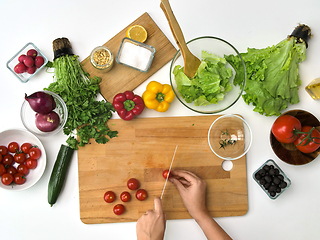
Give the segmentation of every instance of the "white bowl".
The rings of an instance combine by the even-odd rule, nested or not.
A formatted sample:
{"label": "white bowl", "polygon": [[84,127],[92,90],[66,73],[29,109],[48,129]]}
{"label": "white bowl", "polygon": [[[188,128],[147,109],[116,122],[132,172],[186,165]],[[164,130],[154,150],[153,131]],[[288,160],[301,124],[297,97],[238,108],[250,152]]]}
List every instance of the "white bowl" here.
{"label": "white bowl", "polygon": [[[0,145],[3,145],[7,147],[10,142],[17,142],[20,147],[23,143],[28,142],[32,144],[37,146],[41,151],[41,157],[37,160],[38,164],[35,169],[30,169],[28,174],[26,177],[26,181],[24,184],[20,185],[15,184],[5,185],[0,182],[0,188],[8,190],[16,190],[16,191],[28,189],[29,188],[39,181],[43,174],[45,170],[46,166],[46,153],[44,148],[40,140],[36,136],[24,129],[11,129],[0,132]],[[18,164],[16,162],[14,166]]]}

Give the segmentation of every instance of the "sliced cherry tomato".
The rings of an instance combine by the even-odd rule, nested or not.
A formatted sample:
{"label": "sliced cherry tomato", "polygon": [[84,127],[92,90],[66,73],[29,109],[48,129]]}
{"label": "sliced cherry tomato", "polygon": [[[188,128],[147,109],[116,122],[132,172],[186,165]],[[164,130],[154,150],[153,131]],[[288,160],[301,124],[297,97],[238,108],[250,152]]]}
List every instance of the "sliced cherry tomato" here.
{"label": "sliced cherry tomato", "polygon": [[104,200],[108,203],[112,203],[115,199],[116,197],[114,192],[112,191],[107,191],[104,195]]}
{"label": "sliced cherry tomato", "polygon": [[10,166],[14,164],[14,159],[12,155],[10,154],[8,154],[4,156],[2,162],[5,166]]}
{"label": "sliced cherry tomato", "polygon": [[[169,169],[165,170],[163,172],[163,176],[166,180],[167,179],[169,171]],[[169,178],[172,177],[172,173],[170,171]]]}
{"label": "sliced cherry tomato", "polygon": [[125,191],[120,194],[120,199],[124,202],[129,202],[131,198],[131,196],[129,192]]}
{"label": "sliced cherry tomato", "polygon": [[27,181],[26,180],[25,176],[20,173],[16,173],[14,176],[14,182],[19,185],[23,184]]}
{"label": "sliced cherry tomato", "polygon": [[283,115],[279,117],[278,117],[273,124],[272,128],[272,132],[274,136],[279,142],[284,143],[293,143],[296,138],[295,134],[294,136],[294,131],[297,130],[301,130],[301,123],[296,117],[289,115]]}
{"label": "sliced cherry tomato", "polygon": [[36,147],[32,147],[29,151],[29,156],[30,158],[35,160],[39,159],[41,155],[41,151],[40,149]]}
{"label": "sliced cherry tomato", "polygon": [[4,165],[1,163],[0,164],[0,176],[1,176],[5,173],[7,172]]}
{"label": "sliced cherry tomato", "polygon": [[309,140],[304,138],[308,137],[308,132],[310,132],[312,128],[311,126],[303,126],[301,130],[301,132],[306,132],[303,134],[299,135],[299,137],[294,141],[294,145],[298,148],[298,150],[304,153],[311,153],[317,150],[320,146],[320,132],[316,129],[314,128],[311,133],[310,138]]}
{"label": "sliced cherry tomato", "polygon": [[124,205],[120,204],[118,204],[114,206],[113,211],[116,215],[120,215],[124,213],[125,209]]}
{"label": "sliced cherry tomato", "polygon": [[25,164],[20,164],[19,166],[18,164],[17,171],[17,172],[22,174],[26,176],[29,172],[29,170]]}
{"label": "sliced cherry tomato", "polygon": [[24,163],[26,159],[26,155],[22,152],[17,152],[14,156],[14,160],[15,162],[21,164],[19,163]]}
{"label": "sliced cherry tomato", "polygon": [[28,169],[35,169],[37,166],[37,160],[29,158],[27,160],[26,158],[25,165],[26,165]]}
{"label": "sliced cherry tomato", "polygon": [[21,151],[25,153],[26,154],[28,154],[30,149],[31,149],[32,145],[33,144],[27,143],[23,143],[21,146]]}
{"label": "sliced cherry tomato", "polygon": [[2,175],[1,180],[4,185],[8,185],[11,184],[14,178],[13,175],[9,174],[10,173],[6,173]]}
{"label": "sliced cherry tomato", "polygon": [[127,182],[127,187],[131,190],[137,190],[140,186],[140,184],[138,180],[134,178],[130,178]]}
{"label": "sliced cherry tomato", "polygon": [[7,169],[7,173],[12,174],[10,175],[15,175],[17,173],[17,169],[13,166],[9,166]]}
{"label": "sliced cherry tomato", "polygon": [[145,200],[146,199],[148,195],[146,191],[147,190],[141,189],[139,189],[136,193],[136,198],[141,201]]}
{"label": "sliced cherry tomato", "polygon": [[10,142],[8,145],[8,151],[12,153],[16,153],[14,152],[19,151],[19,144],[16,142]]}
{"label": "sliced cherry tomato", "polygon": [[2,145],[1,147],[0,145],[0,155],[4,155],[3,156],[8,154],[8,150],[7,147]]}

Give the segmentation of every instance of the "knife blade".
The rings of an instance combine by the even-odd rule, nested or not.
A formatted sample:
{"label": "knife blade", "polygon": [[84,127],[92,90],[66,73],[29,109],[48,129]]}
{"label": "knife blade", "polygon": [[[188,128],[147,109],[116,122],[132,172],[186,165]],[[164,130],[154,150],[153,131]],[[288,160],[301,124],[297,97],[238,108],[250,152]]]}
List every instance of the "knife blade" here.
{"label": "knife blade", "polygon": [[168,179],[170,175],[171,169],[173,164],[174,158],[175,160],[175,156],[177,149],[178,145],[177,144],[171,161],[171,162],[167,176],[162,192],[160,199],[162,199],[167,183]]}

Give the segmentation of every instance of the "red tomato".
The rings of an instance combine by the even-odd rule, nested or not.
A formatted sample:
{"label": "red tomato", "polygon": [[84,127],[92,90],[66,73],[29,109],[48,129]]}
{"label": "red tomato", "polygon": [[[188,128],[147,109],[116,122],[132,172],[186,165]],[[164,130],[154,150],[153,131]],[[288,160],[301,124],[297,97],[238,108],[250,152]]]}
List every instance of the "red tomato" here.
{"label": "red tomato", "polygon": [[20,173],[16,173],[14,176],[14,182],[19,185],[23,184],[27,181],[26,180],[25,176]]}
{"label": "red tomato", "polygon": [[7,173],[12,174],[10,175],[15,175],[17,173],[17,169],[13,166],[9,166],[7,169]]}
{"label": "red tomato", "polygon": [[120,194],[120,199],[124,202],[129,202],[131,198],[131,196],[129,192],[125,191]]}
{"label": "red tomato", "polygon": [[[165,170],[163,172],[163,176],[166,180],[169,172],[169,169]],[[172,173],[170,171],[169,178],[172,177]]]}
{"label": "red tomato", "polygon": [[14,178],[13,175],[9,174],[10,173],[6,173],[2,175],[1,180],[4,185],[8,185],[11,184]]}
{"label": "red tomato", "polygon": [[104,195],[104,200],[108,203],[112,203],[115,199],[116,197],[114,192],[112,191],[107,191]]}
{"label": "red tomato", "polygon": [[8,154],[8,150],[7,147],[2,145],[1,147],[0,145],[0,155],[4,155],[3,156]]}
{"label": "red tomato", "polygon": [[29,143],[23,143],[21,146],[21,151],[25,153],[26,154],[28,154],[30,149],[31,149],[32,145]]}
{"label": "red tomato", "polygon": [[1,162],[0,164],[0,176],[2,176],[5,172],[6,174],[6,170],[5,167]]}
{"label": "red tomato", "polygon": [[116,215],[120,215],[124,213],[125,209],[124,205],[120,204],[118,204],[114,206],[113,211]]}
{"label": "red tomato", "polygon": [[2,161],[3,157],[0,153],[0,164]]}
{"label": "red tomato", "polygon": [[140,184],[138,180],[134,178],[130,178],[127,182],[127,187],[131,190],[137,190],[140,186]]}
{"label": "red tomato", "polygon": [[24,163],[26,159],[26,155],[22,152],[19,152],[15,154],[14,157],[14,161],[17,163]]}
{"label": "red tomato", "polygon": [[19,144],[16,142],[10,142],[8,145],[8,151],[12,153],[16,153],[14,152],[19,151]]}
{"label": "red tomato", "polygon": [[296,138],[295,134],[294,136],[294,131],[297,130],[301,130],[301,123],[296,117],[289,115],[283,115],[279,117],[278,117],[273,124],[272,128],[272,132],[274,136],[279,142],[284,143],[293,143]]}
{"label": "red tomato", "polygon": [[27,160],[26,158],[25,165],[26,165],[28,169],[35,169],[37,166],[37,160],[29,158]]}
{"label": "red tomato", "polygon": [[320,146],[320,132],[316,129],[314,128],[312,131],[310,137],[309,135],[309,140],[308,138],[304,140],[304,138],[308,137],[308,133],[311,131],[312,127],[310,126],[303,126],[301,130],[303,132],[305,132],[305,134],[301,134],[294,142],[294,144],[298,149],[300,151],[304,153],[311,153],[317,150]]}
{"label": "red tomato", "polygon": [[39,159],[41,155],[41,151],[40,149],[36,147],[32,147],[29,151],[29,156],[30,158],[35,160]]}
{"label": "red tomato", "polygon": [[142,189],[139,189],[136,193],[136,198],[141,201],[145,200],[147,197],[148,196],[146,190]]}
{"label": "red tomato", "polygon": [[29,172],[29,170],[25,164],[20,164],[19,166],[18,164],[17,171],[17,172],[23,174],[23,175],[27,175]]}
{"label": "red tomato", "polygon": [[14,159],[12,155],[10,154],[8,154],[4,156],[2,162],[6,167],[6,165],[9,166],[13,165],[14,161]]}

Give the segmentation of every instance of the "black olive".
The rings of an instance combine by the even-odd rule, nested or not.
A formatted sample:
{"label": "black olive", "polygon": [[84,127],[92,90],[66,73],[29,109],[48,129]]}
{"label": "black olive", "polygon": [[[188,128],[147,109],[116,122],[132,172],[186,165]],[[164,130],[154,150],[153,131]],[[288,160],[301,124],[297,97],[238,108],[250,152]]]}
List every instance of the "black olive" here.
{"label": "black olive", "polygon": [[266,171],[263,169],[262,168],[259,172],[259,173],[261,176],[265,176]]}
{"label": "black olive", "polygon": [[273,176],[275,175],[275,169],[273,168],[269,170],[269,174]]}
{"label": "black olive", "polygon": [[274,177],[273,179],[273,183],[277,185],[279,185],[281,181],[278,177]]}
{"label": "black olive", "polygon": [[287,183],[283,181],[279,184],[280,189],[281,187],[282,189],[287,187]]}
{"label": "black olive", "polygon": [[278,177],[282,182],[284,180],[284,176],[280,174],[279,173]]}
{"label": "black olive", "polygon": [[274,166],[272,165],[270,165],[270,169],[274,169]]}
{"label": "black olive", "polygon": [[255,175],[255,177],[258,181],[259,180],[262,178],[260,174],[259,173],[258,171]]}
{"label": "black olive", "polygon": [[264,185],[266,183],[265,179],[262,179],[259,181],[261,185]]}
{"label": "black olive", "polygon": [[278,176],[280,172],[279,169],[275,169],[275,174],[273,175]]}
{"label": "black olive", "polygon": [[271,197],[275,197],[276,196],[276,192],[275,191],[271,191],[270,194]]}
{"label": "black olive", "polygon": [[264,187],[267,191],[271,185],[270,181],[269,183],[268,181],[264,186]]}
{"label": "black olive", "polygon": [[266,165],[262,168],[266,171],[269,171],[270,167],[269,165]]}
{"label": "black olive", "polygon": [[267,175],[269,176],[265,176],[266,183],[267,182],[269,183],[273,181],[272,180],[271,176]]}
{"label": "black olive", "polygon": [[277,186],[276,188],[276,185],[271,185],[268,190],[269,192],[270,193],[276,190]]}
{"label": "black olive", "polygon": [[281,188],[279,187],[276,188],[276,193],[280,193],[281,192]]}

